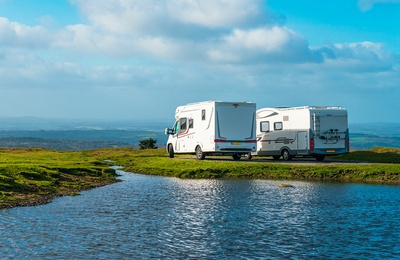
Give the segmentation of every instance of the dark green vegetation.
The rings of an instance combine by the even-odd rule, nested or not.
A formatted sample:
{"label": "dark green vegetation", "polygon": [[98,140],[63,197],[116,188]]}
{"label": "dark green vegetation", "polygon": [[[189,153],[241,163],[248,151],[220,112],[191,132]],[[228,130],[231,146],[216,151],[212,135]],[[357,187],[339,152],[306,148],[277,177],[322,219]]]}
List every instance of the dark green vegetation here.
{"label": "dark green vegetation", "polygon": [[0,149],[0,208],[21,205],[33,205],[46,202],[58,196],[67,195],[73,195],[82,190],[108,184],[116,181],[115,172],[107,167],[113,165],[123,165],[126,171],[148,174],[186,178],[234,178],[312,180],[318,180],[352,182],[363,182],[393,184],[400,184],[400,149],[390,148],[376,148],[364,151],[354,151],[349,154],[335,158],[342,160],[352,160],[363,163],[324,163],[314,162],[303,164],[293,162],[287,163],[278,162],[262,157],[257,157],[250,161],[235,161],[228,157],[207,157],[207,160],[199,161],[195,159],[195,155],[177,155],[172,160],[164,149],[152,149],[110,148],[77,152],[39,149],[24,149]]}
{"label": "dark green vegetation", "polygon": [[140,141],[139,144],[139,148],[142,149],[153,149],[157,148],[156,146],[157,140],[156,140],[152,138],[148,138],[150,139],[145,139]]}

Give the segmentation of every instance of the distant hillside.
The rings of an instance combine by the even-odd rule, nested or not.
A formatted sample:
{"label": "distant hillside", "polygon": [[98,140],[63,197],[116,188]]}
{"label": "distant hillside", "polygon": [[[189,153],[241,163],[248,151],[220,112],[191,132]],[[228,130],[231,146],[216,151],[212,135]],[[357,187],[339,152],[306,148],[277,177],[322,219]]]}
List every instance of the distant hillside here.
{"label": "distant hillside", "polygon": [[8,130],[6,131],[0,131],[0,147],[6,148],[21,147],[36,147],[61,150],[81,150],[111,147],[133,147],[137,148],[140,141],[144,139],[152,138],[157,140],[157,147],[165,147],[166,137],[162,131],[137,131],[115,130],[67,130],[61,131],[57,130],[21,131],[23,130],[12,131]]}
{"label": "distant hillside", "polygon": [[131,144],[137,144],[140,140],[148,138],[159,138],[159,141],[164,141],[161,139],[166,139],[166,137],[162,131],[131,130],[27,130],[18,130],[14,131],[9,130],[5,131],[0,131],[0,138],[5,137],[32,137],[48,139],[57,139],[80,140],[107,141],[111,141],[124,142]]}
{"label": "distant hillside", "polygon": [[[38,147],[62,150],[74,150],[93,149],[107,147],[133,147],[137,148],[140,141],[144,139],[152,138],[157,140],[156,147],[164,147],[168,137],[164,133],[162,124],[148,126],[141,124],[138,128],[126,125],[123,128],[121,124],[104,123],[102,126],[96,125],[82,124],[78,129],[77,122],[74,127],[64,130],[54,129],[42,130],[38,129],[30,130],[22,130],[19,128],[11,130],[10,128],[6,129],[0,127],[0,147]],[[350,124],[349,128],[350,136],[350,146],[352,150],[364,150],[378,146],[400,148],[400,123],[371,123],[367,124]]]}
{"label": "distant hillside", "polygon": [[103,141],[77,140],[55,139],[49,139],[30,137],[6,137],[4,138],[0,138],[0,147],[5,148],[45,148],[55,150],[87,150],[103,148],[109,148],[113,147],[116,148],[123,147],[127,147],[132,146],[128,143],[126,143],[111,141]]}
{"label": "distant hillside", "polygon": [[355,124],[349,126],[350,136],[350,145],[351,149],[356,150],[363,150],[378,146],[387,147],[400,148],[400,123],[367,123],[363,124]]}
{"label": "distant hillside", "polygon": [[38,147],[63,150],[75,150],[92,149],[106,147],[138,147],[140,140],[150,138],[157,139],[157,147],[164,147],[167,138],[164,134],[164,128],[174,122],[165,122],[161,120],[107,120],[81,119],[58,119],[30,117],[0,117],[0,147]]}
{"label": "distant hillside", "polygon": [[169,126],[173,123],[173,121],[169,122],[154,119],[152,120],[106,120],[84,119],[60,119],[48,118],[26,117],[0,117],[0,131],[9,130],[13,131],[20,130],[31,130],[35,131],[44,130],[57,130],[61,131],[68,130],[130,130],[134,131],[147,130],[159,130]]}

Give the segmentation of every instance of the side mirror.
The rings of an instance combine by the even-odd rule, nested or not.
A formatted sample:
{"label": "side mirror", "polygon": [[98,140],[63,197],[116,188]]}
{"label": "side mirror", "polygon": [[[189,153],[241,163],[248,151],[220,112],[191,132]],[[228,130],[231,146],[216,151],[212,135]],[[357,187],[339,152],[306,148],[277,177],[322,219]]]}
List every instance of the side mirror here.
{"label": "side mirror", "polygon": [[173,133],[173,129],[167,128],[165,130],[165,134],[168,135],[174,134]]}

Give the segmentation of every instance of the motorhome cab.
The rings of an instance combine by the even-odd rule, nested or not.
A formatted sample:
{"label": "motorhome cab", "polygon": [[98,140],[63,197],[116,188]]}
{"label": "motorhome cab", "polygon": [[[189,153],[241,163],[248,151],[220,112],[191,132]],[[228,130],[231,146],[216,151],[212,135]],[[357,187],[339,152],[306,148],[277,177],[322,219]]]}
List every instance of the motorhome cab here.
{"label": "motorhome cab", "polygon": [[274,159],[278,159],[282,156],[284,160],[291,160],[292,157],[299,156],[315,157],[319,161],[323,161],[326,156],[345,154],[349,152],[349,136],[347,110],[342,107],[321,106],[315,107],[307,106],[303,107],[277,108],[265,108],[257,110],[257,150],[247,155],[249,160],[252,155],[272,156]]}
{"label": "motorhome cab", "polygon": [[196,154],[196,158],[200,160],[204,159],[206,155],[230,155],[236,160],[240,159],[242,155],[255,151],[256,147],[256,104],[247,102],[233,102],[211,101],[205,101],[177,107],[175,114],[176,121],[173,128],[167,128],[165,132],[169,136],[166,146],[167,151],[172,159],[175,154],[191,153]]}

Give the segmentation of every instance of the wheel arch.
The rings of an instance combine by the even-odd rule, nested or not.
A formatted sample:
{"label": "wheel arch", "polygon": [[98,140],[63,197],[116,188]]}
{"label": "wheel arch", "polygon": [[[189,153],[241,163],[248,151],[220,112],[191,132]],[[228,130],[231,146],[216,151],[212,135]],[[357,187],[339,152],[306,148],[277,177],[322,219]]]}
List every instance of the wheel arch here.
{"label": "wheel arch", "polygon": [[167,153],[172,145],[172,148],[174,148],[172,143],[170,142],[166,144],[166,147]]}
{"label": "wheel arch", "polygon": [[286,150],[290,153],[289,154],[293,156],[294,155],[292,151],[289,147],[285,146],[281,147],[280,151],[280,155],[282,155],[283,151]]}
{"label": "wheel arch", "polygon": [[294,156],[291,152],[291,150],[287,147],[283,149],[281,149],[281,155],[283,159],[283,160],[288,161],[290,161]]}
{"label": "wheel arch", "polygon": [[204,148],[203,144],[201,142],[197,142],[195,146],[194,147],[194,153],[195,151],[196,153],[197,147],[200,147],[203,151],[204,149],[202,148]]}

